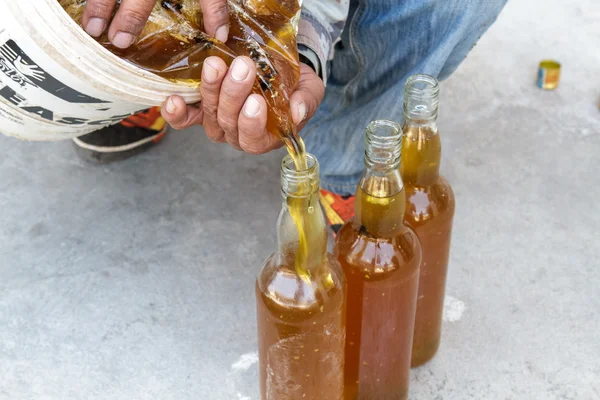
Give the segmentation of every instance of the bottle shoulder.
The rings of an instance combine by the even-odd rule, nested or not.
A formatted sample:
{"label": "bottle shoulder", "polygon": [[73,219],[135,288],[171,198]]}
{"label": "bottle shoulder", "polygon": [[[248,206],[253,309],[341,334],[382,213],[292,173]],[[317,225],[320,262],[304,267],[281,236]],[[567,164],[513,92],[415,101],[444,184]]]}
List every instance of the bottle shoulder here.
{"label": "bottle shoulder", "polygon": [[421,247],[418,237],[412,229],[406,226],[394,237],[381,239],[372,237],[355,228],[350,221],[340,230],[336,239],[334,250],[334,255],[339,261],[346,274],[353,270],[359,270],[370,274],[375,280],[378,276],[382,278],[394,275],[402,275],[411,274],[418,270],[421,258]]}
{"label": "bottle shoulder", "polygon": [[452,219],[455,211],[455,196],[451,185],[444,177],[440,176],[436,181],[427,186],[412,185],[410,184],[405,185],[406,199],[405,221],[412,226],[430,221],[435,218],[445,219],[446,218]]}
{"label": "bottle shoulder", "polygon": [[346,293],[346,279],[340,264],[331,254],[327,255],[322,265],[307,278],[299,276],[293,265],[280,262],[283,258],[276,252],[267,259],[257,278],[256,284],[257,294],[261,295],[263,301],[271,303],[274,308],[289,309],[296,309],[300,312],[311,314],[329,302],[342,303]]}

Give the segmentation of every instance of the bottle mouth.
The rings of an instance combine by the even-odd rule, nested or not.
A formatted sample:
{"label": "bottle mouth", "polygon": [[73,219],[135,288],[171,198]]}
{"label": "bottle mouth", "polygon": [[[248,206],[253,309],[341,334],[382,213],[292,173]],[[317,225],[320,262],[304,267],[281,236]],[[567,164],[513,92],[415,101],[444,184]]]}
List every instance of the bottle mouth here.
{"label": "bottle mouth", "polygon": [[293,159],[289,154],[284,157],[281,168],[281,186],[283,194],[288,197],[306,197],[318,191],[319,187],[319,164],[317,159],[313,154],[306,153],[307,169],[301,170],[297,170],[296,165]]}
{"label": "bottle mouth", "polygon": [[377,120],[370,123],[367,127],[367,139],[372,143],[387,143],[401,141],[402,131],[401,126],[397,123],[393,121],[387,120]]}
{"label": "bottle mouth", "polygon": [[367,128],[365,158],[366,162],[376,164],[387,164],[392,165],[399,162],[401,152],[402,138],[402,128],[398,123],[387,120],[378,120],[370,123]]}
{"label": "bottle mouth", "polygon": [[437,79],[432,76],[424,74],[417,74],[409,77],[406,82],[405,89],[405,93],[417,96],[431,96],[439,94],[439,83]]}
{"label": "bottle mouth", "polygon": [[423,74],[418,74],[408,78],[405,85],[404,112],[406,116],[412,119],[429,119],[437,115],[439,96],[439,82],[435,77]]}

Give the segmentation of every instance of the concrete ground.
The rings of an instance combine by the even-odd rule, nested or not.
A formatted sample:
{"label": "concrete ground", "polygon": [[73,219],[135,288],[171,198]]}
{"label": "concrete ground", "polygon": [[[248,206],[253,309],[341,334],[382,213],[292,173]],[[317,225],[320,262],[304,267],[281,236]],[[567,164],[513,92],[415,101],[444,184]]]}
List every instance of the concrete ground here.
{"label": "concrete ground", "polygon": [[[0,136],[0,399],[72,400],[89,399],[258,400],[253,280],[265,257],[275,249],[275,219],[279,208],[278,167],[282,152],[255,158],[208,142],[199,128],[170,135],[163,144],[132,160],[100,168],[77,160],[69,143],[25,143]],[[600,7],[597,0],[513,0],[457,73],[443,85],[440,122],[444,146],[444,173],[455,187],[457,206],[442,349],[432,362],[413,372],[411,399],[600,399],[600,111],[598,105],[600,94]],[[545,93],[534,86],[538,60],[553,57],[564,63],[559,90]]]}

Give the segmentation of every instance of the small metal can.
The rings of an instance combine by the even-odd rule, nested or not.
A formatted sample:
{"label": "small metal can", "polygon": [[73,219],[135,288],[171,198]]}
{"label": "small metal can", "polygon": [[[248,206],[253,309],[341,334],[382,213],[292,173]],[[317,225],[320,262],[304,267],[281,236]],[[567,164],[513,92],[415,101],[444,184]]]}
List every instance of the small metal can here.
{"label": "small metal can", "polygon": [[561,64],[555,61],[551,60],[544,60],[540,62],[538,74],[538,80],[537,85],[541,88],[547,90],[554,90],[558,85],[560,78]]}

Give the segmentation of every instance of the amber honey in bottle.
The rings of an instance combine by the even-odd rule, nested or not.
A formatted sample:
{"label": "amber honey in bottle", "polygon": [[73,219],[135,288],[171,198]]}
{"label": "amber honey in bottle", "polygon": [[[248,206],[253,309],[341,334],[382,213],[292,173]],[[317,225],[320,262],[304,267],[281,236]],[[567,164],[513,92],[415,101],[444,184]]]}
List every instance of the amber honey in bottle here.
{"label": "amber honey in bottle", "polygon": [[337,235],[334,253],[345,273],[348,284],[345,380],[345,400],[396,400],[407,399],[408,395],[412,341],[421,254],[421,249],[417,236],[403,221],[405,209],[405,194],[400,172],[400,158],[402,137],[400,124],[389,121],[375,121],[367,127],[365,161],[365,168],[356,191],[354,220],[345,224]]}
{"label": "amber honey in bottle", "polygon": [[440,343],[442,319],[455,201],[453,191],[449,183],[439,174],[441,154],[441,144],[436,122],[438,113],[439,86],[436,78],[426,75],[416,75],[408,78],[405,89],[402,160],[401,170],[406,192],[406,201],[405,222],[414,229],[420,240],[423,252],[420,270],[419,290],[412,353],[412,367],[422,365],[433,357],[437,351]]}
{"label": "amber honey in bottle", "polygon": [[[319,170],[316,158],[307,153],[307,170],[297,170],[291,156],[285,156],[281,171],[283,207],[278,220],[278,233],[279,251],[268,258],[258,277],[256,284],[257,314],[261,395],[263,400],[343,400],[343,372],[344,358],[346,282],[340,265],[327,251],[327,235],[325,219],[319,203]],[[302,258],[304,269],[298,270],[296,263],[300,233],[290,210],[302,210],[301,227],[309,240],[305,243],[308,250]]]}

